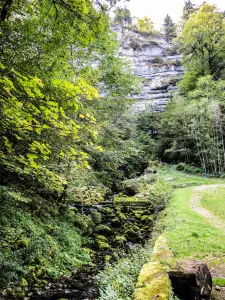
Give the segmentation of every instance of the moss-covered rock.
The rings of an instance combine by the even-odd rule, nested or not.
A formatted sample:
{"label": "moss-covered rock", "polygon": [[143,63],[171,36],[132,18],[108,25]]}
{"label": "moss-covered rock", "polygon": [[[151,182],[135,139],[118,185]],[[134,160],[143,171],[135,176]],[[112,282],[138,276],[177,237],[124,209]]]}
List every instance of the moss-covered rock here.
{"label": "moss-covered rock", "polygon": [[126,221],[127,220],[127,216],[123,213],[122,213],[120,208],[116,208],[116,214],[118,218],[122,221]]}
{"label": "moss-covered rock", "polygon": [[102,235],[96,235],[96,240],[98,240],[102,241],[107,242],[107,237],[106,237]]}
{"label": "moss-covered rock", "polygon": [[174,256],[171,250],[168,246],[167,239],[164,235],[160,235],[157,240],[155,244],[155,245],[152,256],[152,260],[155,261],[160,261],[164,260],[169,259]]}
{"label": "moss-covered rock", "polygon": [[99,212],[92,212],[91,214],[93,222],[95,223],[93,224],[100,224],[102,219],[101,213]]}
{"label": "moss-covered rock", "polygon": [[116,217],[112,219],[111,222],[113,226],[119,226],[121,223],[120,219]]}
{"label": "moss-covered rock", "polygon": [[106,242],[99,240],[97,240],[97,245],[99,250],[106,250],[111,248],[109,244]]}
{"label": "moss-covered rock", "polygon": [[140,274],[138,279],[137,288],[136,288],[133,296],[134,300],[150,300],[155,299],[168,300],[169,294],[169,279],[168,275],[159,262],[150,262],[152,263],[148,263],[143,266]]}
{"label": "moss-covered rock", "polygon": [[97,233],[107,234],[107,235],[111,234],[112,231],[110,227],[102,224],[101,224],[97,226],[96,227],[94,231]]}
{"label": "moss-covered rock", "polygon": [[152,261],[144,265],[139,275],[138,280],[135,291],[133,297],[134,300],[150,300],[154,299],[167,300],[169,299],[170,285],[169,281],[169,277],[166,270],[161,262],[167,259],[172,257],[172,253],[168,246],[166,236],[162,235],[157,238],[155,245],[152,257]]}
{"label": "moss-covered rock", "polygon": [[30,240],[25,238],[25,239],[18,240],[17,243],[18,247],[21,248],[26,248],[26,250],[29,246]]}
{"label": "moss-covered rock", "polygon": [[141,218],[141,222],[148,223],[148,224],[153,222],[153,220],[154,220],[152,215],[143,215]]}
{"label": "moss-covered rock", "polygon": [[114,239],[114,242],[120,245],[124,245],[122,244],[126,243],[127,240],[125,236],[121,235],[117,235]]}
{"label": "moss-covered rock", "polygon": [[20,286],[23,287],[27,287],[28,285],[28,283],[26,279],[24,278],[22,278],[21,281]]}
{"label": "moss-covered rock", "polygon": [[129,226],[125,231],[125,236],[131,239],[134,238],[135,240],[135,238],[140,236],[140,228],[138,226],[130,224],[127,225]]}

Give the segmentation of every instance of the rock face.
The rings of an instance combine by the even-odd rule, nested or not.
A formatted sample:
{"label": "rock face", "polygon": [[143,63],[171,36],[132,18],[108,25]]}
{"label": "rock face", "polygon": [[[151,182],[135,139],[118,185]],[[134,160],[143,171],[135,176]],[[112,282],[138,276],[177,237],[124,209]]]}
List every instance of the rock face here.
{"label": "rock face", "polygon": [[181,56],[178,52],[177,45],[169,43],[161,36],[152,35],[150,34],[137,32],[133,30],[126,29],[119,26],[112,26],[113,31],[117,33],[118,39],[120,42],[120,55],[130,60],[134,67],[134,72],[136,76],[140,77],[142,82],[140,93],[132,96],[136,99],[136,102],[131,109],[133,113],[152,110],[155,111],[164,111],[169,100],[169,95],[171,91],[176,89],[176,83],[182,78],[183,72],[183,68],[181,65]]}

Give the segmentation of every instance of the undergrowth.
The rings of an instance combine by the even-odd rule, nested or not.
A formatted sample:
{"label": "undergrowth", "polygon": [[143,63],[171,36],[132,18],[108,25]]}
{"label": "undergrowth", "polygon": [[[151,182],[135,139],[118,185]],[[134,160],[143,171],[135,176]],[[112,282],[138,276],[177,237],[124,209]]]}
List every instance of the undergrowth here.
{"label": "undergrowth", "polygon": [[117,262],[112,264],[108,263],[103,271],[96,276],[96,280],[99,287],[100,293],[98,300],[131,300],[134,291],[138,276],[142,267],[150,258],[152,250],[153,244],[149,243],[144,247],[138,245],[129,250],[129,254],[127,254]]}
{"label": "undergrowth", "polygon": [[[44,207],[45,213],[42,211],[40,215],[31,210],[31,199],[22,196],[18,197],[19,193],[15,193],[7,187],[0,187],[0,194],[1,205],[0,216],[0,234],[1,238],[0,251],[0,266],[1,272],[5,275],[0,277],[0,289],[12,286],[21,286],[22,282],[26,281],[29,286],[41,287],[46,284],[46,278],[54,280],[66,274],[70,274],[71,271],[82,266],[90,262],[89,252],[85,247],[86,239],[81,236],[81,232],[74,226],[74,214],[71,210],[60,214]],[[47,204],[51,207],[51,203]]]}

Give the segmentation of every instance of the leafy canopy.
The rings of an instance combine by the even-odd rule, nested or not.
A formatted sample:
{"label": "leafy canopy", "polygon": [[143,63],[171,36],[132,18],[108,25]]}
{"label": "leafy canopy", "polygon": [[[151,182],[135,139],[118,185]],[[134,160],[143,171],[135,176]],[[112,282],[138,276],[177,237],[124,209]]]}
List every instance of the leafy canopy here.
{"label": "leafy canopy", "polygon": [[223,14],[217,10],[215,6],[207,4],[203,4],[198,11],[192,14],[185,24],[183,30],[179,39],[183,56],[183,63],[185,68],[188,72],[184,79],[185,90],[191,90],[195,85],[194,83],[198,75],[203,76],[210,74],[216,79],[224,77],[224,62],[225,32],[225,23]]}

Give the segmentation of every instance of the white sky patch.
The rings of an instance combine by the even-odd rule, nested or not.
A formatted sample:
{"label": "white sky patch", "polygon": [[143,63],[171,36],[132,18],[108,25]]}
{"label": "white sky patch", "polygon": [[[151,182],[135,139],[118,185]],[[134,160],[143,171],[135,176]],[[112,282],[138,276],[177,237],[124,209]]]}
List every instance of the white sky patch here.
{"label": "white sky patch", "polygon": [[[172,17],[173,21],[177,23],[182,14],[184,4],[184,0],[130,0],[129,2],[122,2],[121,6],[124,6],[124,3],[127,8],[130,9],[132,16],[140,18],[144,16],[151,18],[157,30],[159,30],[167,13]],[[225,0],[211,0],[206,2],[210,4],[215,4],[220,10],[225,11]],[[205,1],[201,0],[193,0],[192,3],[198,5],[202,4]]]}

